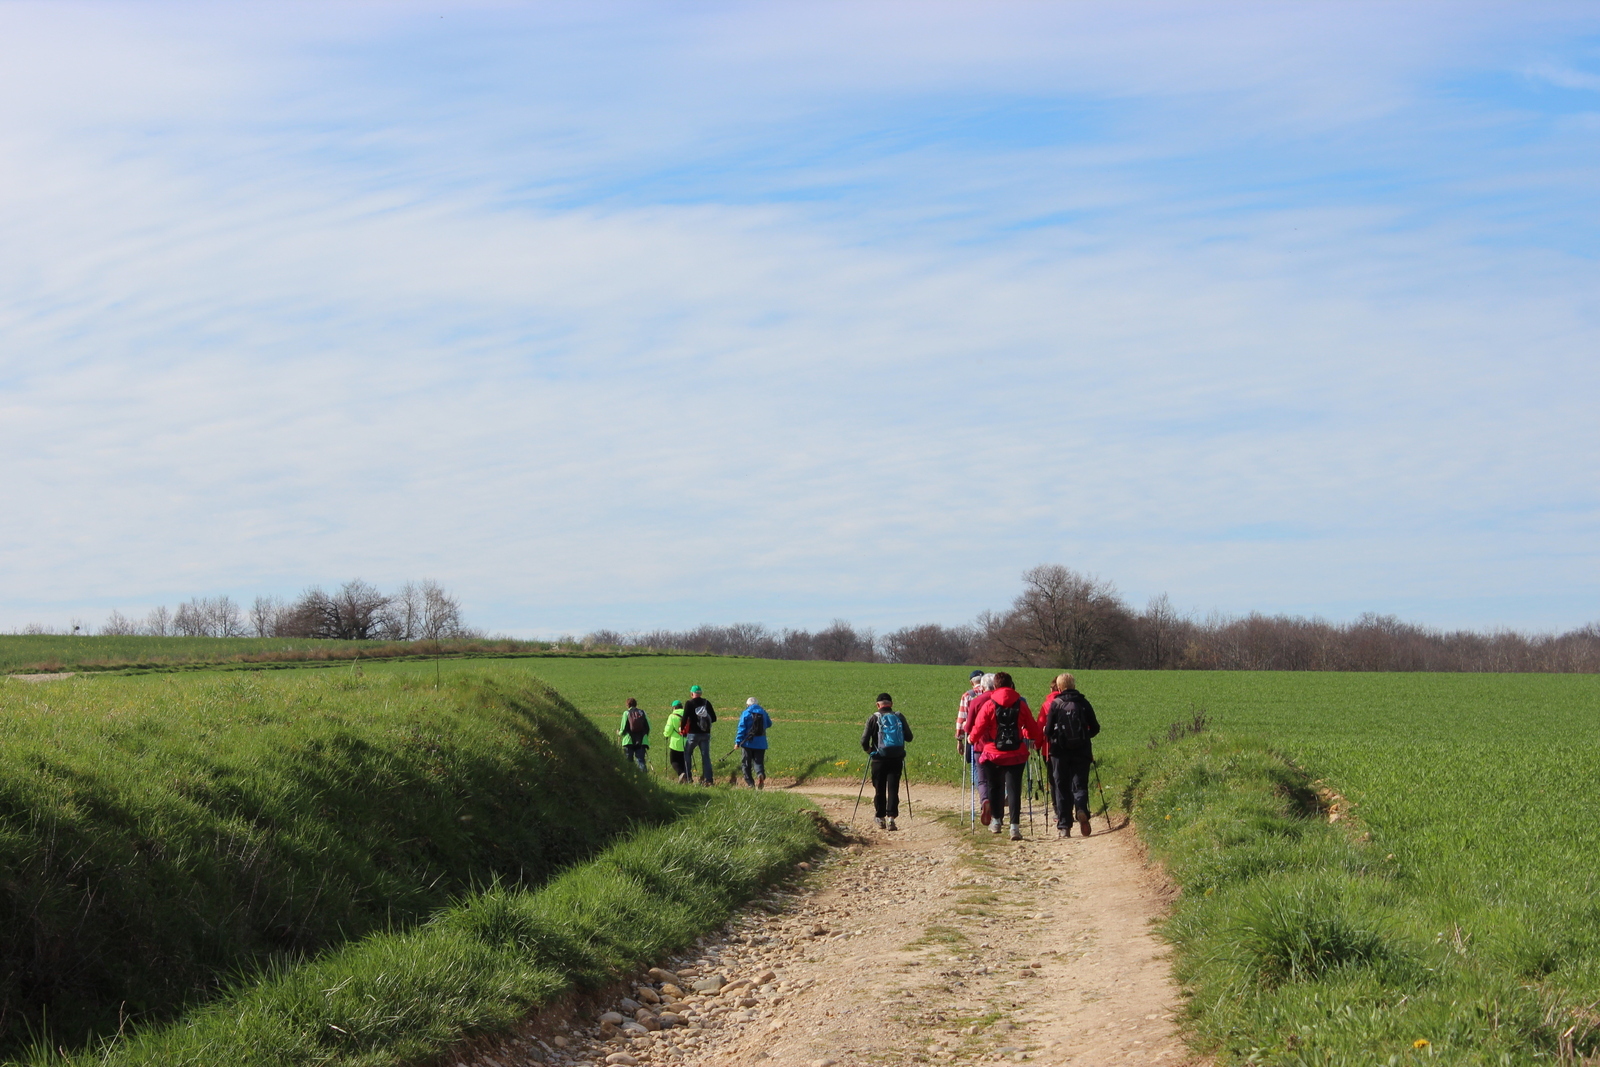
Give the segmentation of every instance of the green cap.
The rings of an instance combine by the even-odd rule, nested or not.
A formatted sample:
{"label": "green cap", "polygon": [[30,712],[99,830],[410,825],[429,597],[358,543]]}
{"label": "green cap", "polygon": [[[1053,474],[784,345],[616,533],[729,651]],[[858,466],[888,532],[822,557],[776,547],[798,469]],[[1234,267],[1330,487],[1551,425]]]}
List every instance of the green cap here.
{"label": "green cap", "polygon": [[699,693],[702,691],[700,685],[692,685],[689,690],[693,693]]}
{"label": "green cap", "polygon": [[671,702],[671,707],[677,709],[682,709],[684,703],[680,700],[675,700]]}

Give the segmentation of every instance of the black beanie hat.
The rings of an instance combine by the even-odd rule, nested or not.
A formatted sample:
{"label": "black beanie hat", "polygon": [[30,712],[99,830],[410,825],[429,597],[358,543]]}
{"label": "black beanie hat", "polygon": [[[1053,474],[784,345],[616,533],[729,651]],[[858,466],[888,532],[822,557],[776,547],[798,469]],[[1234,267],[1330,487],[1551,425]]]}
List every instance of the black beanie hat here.
{"label": "black beanie hat", "polygon": [[881,693],[876,697],[876,702],[885,703],[892,703],[892,698],[887,692]]}

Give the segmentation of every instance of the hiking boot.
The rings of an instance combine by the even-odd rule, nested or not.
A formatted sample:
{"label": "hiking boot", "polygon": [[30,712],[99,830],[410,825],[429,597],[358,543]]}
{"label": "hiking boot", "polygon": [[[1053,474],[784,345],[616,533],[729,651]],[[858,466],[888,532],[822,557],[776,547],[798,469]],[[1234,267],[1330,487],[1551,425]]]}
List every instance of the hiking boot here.
{"label": "hiking boot", "polygon": [[1058,836],[1062,838],[1070,838],[1071,834],[1071,822],[1063,822],[1057,824]]}
{"label": "hiking boot", "polygon": [[875,817],[874,820],[875,827],[881,830],[886,828],[886,820],[882,817]]}
{"label": "hiking boot", "polygon": [[893,832],[898,830],[895,817],[888,817],[886,829]]}
{"label": "hiking boot", "polygon": [[990,829],[992,833],[997,834],[1001,833],[1002,829],[1002,823],[999,818],[995,818],[990,821]]}
{"label": "hiking boot", "polygon": [[980,815],[980,821],[987,824],[991,822],[991,805],[990,800],[986,799],[981,802]]}
{"label": "hiking boot", "polygon": [[764,790],[765,776],[758,776],[756,780],[756,790]]}
{"label": "hiking boot", "polygon": [[1010,840],[1015,841],[1021,841],[1023,837],[1020,831],[1020,827],[1018,823],[1012,823],[1010,826]]}
{"label": "hiking boot", "polygon": [[1087,837],[1091,835],[1091,828],[1090,817],[1086,812],[1078,816],[1078,824],[1082,836]]}

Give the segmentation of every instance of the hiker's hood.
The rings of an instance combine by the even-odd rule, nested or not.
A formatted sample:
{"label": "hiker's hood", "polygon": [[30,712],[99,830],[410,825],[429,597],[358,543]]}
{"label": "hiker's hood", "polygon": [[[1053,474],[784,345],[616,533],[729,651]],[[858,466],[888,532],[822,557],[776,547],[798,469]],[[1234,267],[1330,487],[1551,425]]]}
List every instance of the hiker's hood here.
{"label": "hiker's hood", "polygon": [[1009,687],[1000,687],[989,693],[995,705],[1011,705],[1016,703],[1022,698],[1016,689]]}

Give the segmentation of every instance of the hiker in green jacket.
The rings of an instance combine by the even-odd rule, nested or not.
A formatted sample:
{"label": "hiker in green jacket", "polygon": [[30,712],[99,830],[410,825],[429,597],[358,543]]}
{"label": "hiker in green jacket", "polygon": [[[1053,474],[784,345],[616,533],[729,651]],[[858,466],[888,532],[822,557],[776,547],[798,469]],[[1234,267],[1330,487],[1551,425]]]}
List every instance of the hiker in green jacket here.
{"label": "hiker in green jacket", "polygon": [[618,732],[623,741],[623,748],[628,757],[633,760],[641,771],[648,771],[648,757],[650,724],[647,716],[638,705],[637,699],[629,697],[626,702]]}
{"label": "hiker in green jacket", "polygon": [[689,780],[685,750],[686,742],[680,730],[683,713],[683,701],[674,699],[670,706],[670,712],[663,733],[668,741],[668,753],[672,769],[678,782],[685,783]]}

